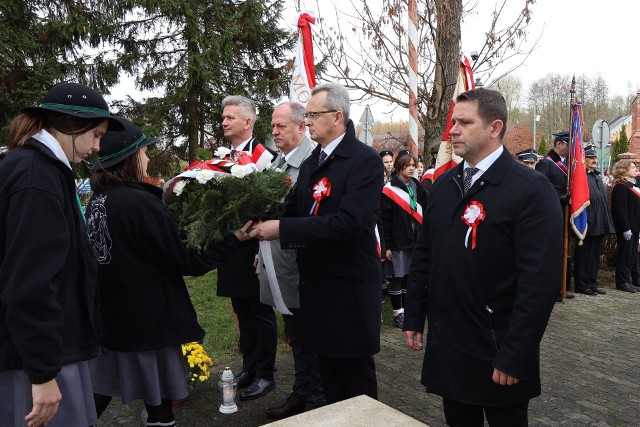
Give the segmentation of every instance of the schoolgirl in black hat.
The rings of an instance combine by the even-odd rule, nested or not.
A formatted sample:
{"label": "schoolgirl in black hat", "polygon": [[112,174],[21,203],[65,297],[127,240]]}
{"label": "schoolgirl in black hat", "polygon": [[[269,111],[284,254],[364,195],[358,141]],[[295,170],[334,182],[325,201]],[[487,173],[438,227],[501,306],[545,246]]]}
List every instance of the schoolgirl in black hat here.
{"label": "schoolgirl in black hat", "polygon": [[159,139],[147,136],[130,121],[123,119],[124,132],[108,132],[103,139],[98,159],[91,169],[95,171],[91,178],[93,193],[88,205],[86,215],[91,243],[98,262],[98,277],[104,333],[102,354],[90,364],[97,414],[101,415],[113,396],[119,396],[125,404],[142,398],[148,413],[147,426],[175,426],[172,408],[173,401],[187,397],[188,393],[181,344],[203,340],[204,332],[198,322],[182,275],[201,275],[220,265],[241,241],[249,240],[246,230],[250,223],[200,254],[186,248],[177,226],[162,201],[162,190],[143,181],[147,174],[147,146]]}
{"label": "schoolgirl in black hat", "polygon": [[98,151],[100,139],[107,130],[121,128],[121,124],[111,116],[107,104],[101,95],[89,87],[74,83],[66,83],[52,88],[45,96],[41,105],[26,108],[11,122],[7,139],[9,152],[0,163],[0,424],[7,426],[33,426],[91,426],[97,421],[87,360],[96,357],[100,328],[97,299],[96,264],[90,248],[82,209],[77,197],[72,164],[80,162],[93,152]]}

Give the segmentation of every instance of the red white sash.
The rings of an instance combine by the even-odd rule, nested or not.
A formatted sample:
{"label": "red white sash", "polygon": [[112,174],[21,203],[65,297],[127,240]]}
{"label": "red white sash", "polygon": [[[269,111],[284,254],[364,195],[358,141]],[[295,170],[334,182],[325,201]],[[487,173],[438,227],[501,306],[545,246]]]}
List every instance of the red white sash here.
{"label": "red white sash", "polygon": [[554,161],[554,159],[549,156],[547,156],[547,160],[548,159],[552,162],[566,175],[568,174],[568,170],[566,166],[560,161]]}
{"label": "red white sash", "polygon": [[411,210],[409,194],[397,187],[391,185],[391,183],[387,183],[383,188],[382,192],[421,224],[423,220],[422,211],[423,213],[423,208],[420,204],[416,202],[416,210],[414,211]]}
{"label": "red white sash", "polygon": [[632,185],[632,187],[627,186],[624,182],[620,181],[619,181],[614,184],[615,185],[623,185],[630,190],[631,190],[632,193],[639,197],[640,197],[640,188],[639,188],[634,185]]}

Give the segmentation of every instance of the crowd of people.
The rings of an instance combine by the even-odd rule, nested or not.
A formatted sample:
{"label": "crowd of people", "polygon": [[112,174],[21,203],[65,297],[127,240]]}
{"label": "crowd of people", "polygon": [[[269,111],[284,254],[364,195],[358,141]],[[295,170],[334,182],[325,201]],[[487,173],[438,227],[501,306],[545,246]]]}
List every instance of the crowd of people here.
{"label": "crowd of people", "polygon": [[[182,275],[200,275],[217,268],[217,296],[230,298],[239,333],[242,370],[236,377],[240,400],[260,399],[276,387],[275,371],[277,324],[274,309],[282,299],[285,333],[294,358],[295,378],[291,392],[281,405],[265,410],[269,418],[280,419],[363,394],[377,399],[378,393],[374,355],[380,351],[382,284],[386,282],[395,326],[402,329],[408,348],[425,351],[421,382],[428,392],[442,396],[446,422],[452,426],[483,426],[485,417],[491,426],[526,426],[529,400],[541,394],[539,346],[562,283],[563,210],[567,203],[568,133],[555,133],[554,148],[541,160],[529,149],[512,156],[502,144],[507,124],[506,102],[499,92],[481,88],[459,94],[452,115],[451,142],[462,163],[433,181],[433,169],[409,151],[377,153],[356,138],[347,88],[331,82],[315,87],[306,106],[293,102],[280,103],[271,114],[271,126],[276,148],[272,166],[286,172],[294,185],[286,198],[286,211],[281,218],[246,224],[203,252],[187,249],[178,226],[163,204],[162,190],[147,183],[148,146],[157,142],[126,118],[112,115],[102,95],[87,86],[69,82],[50,89],[39,106],[26,107],[10,124],[8,152],[0,164],[0,418],[16,426],[93,426],[115,396],[126,403],[142,399],[147,410],[147,426],[175,426],[172,402],[188,395],[181,345],[204,337]],[[640,231],[640,197],[634,161],[622,160],[614,166],[610,210],[607,191],[598,171],[595,149],[585,148],[590,198],[587,236],[573,253],[575,290],[589,296],[607,294],[596,282],[604,235],[616,233],[618,246],[616,288],[626,292],[640,291],[640,270],[637,250]],[[257,113],[253,100],[234,94],[222,100],[222,129],[232,151],[252,152],[260,144],[253,131]],[[85,213],[77,195],[72,167],[94,153],[98,153],[91,179],[92,194]]]}

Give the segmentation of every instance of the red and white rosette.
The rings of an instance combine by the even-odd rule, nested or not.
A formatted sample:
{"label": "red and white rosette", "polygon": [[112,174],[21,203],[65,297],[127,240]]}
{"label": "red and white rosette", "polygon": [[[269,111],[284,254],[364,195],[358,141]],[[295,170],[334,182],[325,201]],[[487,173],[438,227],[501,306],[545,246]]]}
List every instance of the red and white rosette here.
{"label": "red and white rosette", "polygon": [[469,235],[471,235],[471,248],[472,250],[476,248],[476,233],[478,225],[485,219],[486,215],[483,206],[480,202],[475,201],[471,201],[469,205],[467,205],[465,209],[464,214],[461,218],[463,221],[469,228],[465,237],[465,247],[468,248]]}
{"label": "red and white rosette", "polygon": [[330,195],[331,188],[331,184],[327,178],[324,177],[314,185],[313,190],[313,194],[314,202],[312,206],[309,214],[316,216],[321,202],[324,198]]}

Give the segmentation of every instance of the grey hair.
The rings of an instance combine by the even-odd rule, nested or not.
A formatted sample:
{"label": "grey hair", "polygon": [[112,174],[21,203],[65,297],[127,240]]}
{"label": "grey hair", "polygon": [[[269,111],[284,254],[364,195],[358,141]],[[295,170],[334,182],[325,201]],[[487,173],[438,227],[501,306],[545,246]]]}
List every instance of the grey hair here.
{"label": "grey hair", "polygon": [[221,104],[222,109],[224,110],[225,106],[239,106],[244,118],[251,118],[254,123],[256,119],[256,107],[254,102],[250,99],[243,96],[237,95],[231,95],[224,98]]}
{"label": "grey hair", "polygon": [[326,109],[335,110],[343,112],[345,123],[349,120],[350,112],[350,99],[348,91],[343,85],[337,83],[329,82],[317,86],[312,90],[311,94],[314,95],[321,92],[327,92],[326,105]]}
{"label": "grey hair", "polygon": [[291,111],[290,116],[290,120],[295,123],[298,123],[304,121],[305,107],[301,103],[295,102],[290,101],[288,102],[284,102],[276,106],[276,108],[281,106],[288,105]]}

